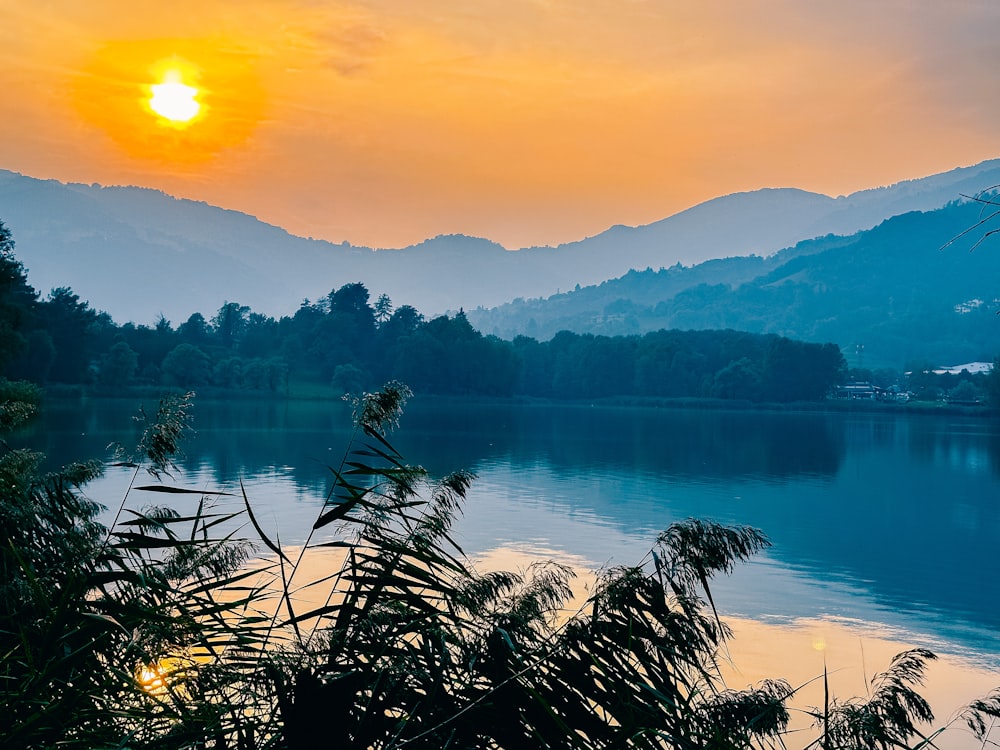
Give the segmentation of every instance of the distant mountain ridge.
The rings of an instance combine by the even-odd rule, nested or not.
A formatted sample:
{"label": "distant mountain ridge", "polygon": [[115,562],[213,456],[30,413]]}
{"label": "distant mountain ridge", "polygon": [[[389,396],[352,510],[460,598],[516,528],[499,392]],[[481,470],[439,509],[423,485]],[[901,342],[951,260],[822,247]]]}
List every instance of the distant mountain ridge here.
{"label": "distant mountain ridge", "polygon": [[661,329],[732,329],[754,333],[773,333],[805,341],[838,343],[851,365],[902,367],[913,362],[940,365],[992,360],[1000,351],[1000,245],[987,241],[970,253],[973,245],[991,226],[948,243],[981,219],[981,206],[966,200],[929,211],[915,211],[891,217],[875,227],[847,236],[829,235],[801,242],[769,257],[752,256],[713,260],[695,266],[630,272],[622,277],[544,299],[521,300],[491,309],[478,308],[466,312],[471,323],[481,331],[509,339],[521,334],[544,340],[561,330],[609,336],[639,334]]}
{"label": "distant mountain ridge", "polygon": [[641,228],[617,226],[592,237],[563,245],[509,251],[486,239],[446,234],[406,248],[378,250],[299,237],[242,213],[170,196],[152,189],[59,183],[0,170],[0,217],[13,233],[31,283],[43,294],[58,286],[68,286],[97,309],[108,311],[118,322],[152,323],[161,313],[177,324],[196,310],[210,316],[226,301],[237,301],[269,315],[291,314],[304,298],[315,299],[344,284],[361,280],[375,296],[387,292],[397,304],[411,304],[428,315],[461,308],[492,307],[519,298],[541,297],[621,276],[631,269],[655,269],[753,253],[767,257],[800,241],[832,233],[853,233],[903,211],[930,209],[1000,182],[1000,159],[936,175],[835,198],[790,188],[770,188],[716,198]]}

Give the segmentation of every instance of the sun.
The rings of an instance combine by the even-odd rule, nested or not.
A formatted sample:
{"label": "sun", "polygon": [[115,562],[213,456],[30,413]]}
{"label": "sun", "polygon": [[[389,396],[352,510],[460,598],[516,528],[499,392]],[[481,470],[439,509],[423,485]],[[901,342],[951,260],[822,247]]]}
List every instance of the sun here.
{"label": "sun", "polygon": [[151,86],[151,96],[148,102],[150,109],[156,114],[171,124],[184,126],[194,120],[202,110],[202,106],[197,99],[199,92],[197,88],[184,82],[182,75],[178,70],[168,70],[163,75],[161,82]]}
{"label": "sun", "polygon": [[254,51],[235,41],[213,37],[185,39],[174,38],[118,40],[96,49],[92,60],[81,66],[81,74],[73,77],[69,97],[83,123],[103,131],[124,158],[147,165],[192,174],[206,164],[242,147],[263,120],[267,99],[259,75]]}

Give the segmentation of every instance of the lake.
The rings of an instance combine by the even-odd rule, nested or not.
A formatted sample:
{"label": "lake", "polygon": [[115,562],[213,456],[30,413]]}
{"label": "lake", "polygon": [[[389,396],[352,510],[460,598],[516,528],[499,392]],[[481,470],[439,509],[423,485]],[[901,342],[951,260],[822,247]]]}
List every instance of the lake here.
{"label": "lake", "polygon": [[[713,588],[719,608],[734,624],[733,658],[739,684],[765,675],[810,680],[832,663],[850,676],[846,689],[863,694],[865,678],[886,666],[889,655],[907,645],[927,646],[945,657],[930,672],[930,688],[940,702],[967,700],[1000,683],[1000,578],[995,571],[1000,534],[1000,424],[987,419],[951,415],[692,410],[459,402],[414,398],[391,440],[407,459],[438,475],[464,467],[478,475],[456,534],[467,553],[513,565],[540,555],[568,562],[581,571],[638,561],[669,523],[692,516],[762,528],[774,545]],[[301,544],[317,513],[351,434],[349,410],[340,402],[195,401],[195,430],[173,483],[195,489],[237,492],[242,479],[263,526],[288,545]],[[11,441],[40,448],[58,462],[105,455],[110,441],[134,442],[137,399],[51,400],[40,421]],[[119,504],[131,475],[118,468],[87,488],[87,494],[112,508]],[[127,501],[133,507],[164,500],[160,494],[133,492]]]}

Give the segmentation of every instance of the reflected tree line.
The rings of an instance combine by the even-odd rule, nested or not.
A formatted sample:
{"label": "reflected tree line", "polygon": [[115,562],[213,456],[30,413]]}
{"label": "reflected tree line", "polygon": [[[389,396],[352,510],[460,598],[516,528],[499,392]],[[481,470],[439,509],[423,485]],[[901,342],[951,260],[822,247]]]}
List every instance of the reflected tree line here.
{"label": "reflected tree line", "polygon": [[67,286],[55,289],[44,299],[28,284],[25,270],[15,256],[12,234],[0,224],[0,366],[4,375],[40,383],[86,384],[109,390],[132,386],[202,387],[284,393],[299,383],[322,384],[340,393],[365,391],[391,379],[407,383],[417,393],[582,399],[622,396],[729,399],[782,402],[822,399],[846,374],[845,361],[837,345],[804,343],[777,336],[725,331],[658,331],[639,336],[604,336],[561,332],[547,342],[521,336],[510,342],[476,331],[463,312],[427,319],[411,305],[396,306],[385,294],[373,301],[363,283],[344,284],[317,301],[305,300],[293,315],[273,318],[235,302],[225,302],[210,319],[197,312],[176,327],[162,316],[155,325],[117,324],[107,314],[94,310]]}
{"label": "reflected tree line", "polygon": [[[584,466],[611,472],[625,470],[690,479],[779,481],[802,476],[832,477],[840,469],[846,448],[841,422],[817,413],[631,408],[594,408],[581,404],[524,405],[515,401],[483,402],[472,408],[465,402],[415,398],[407,410],[406,428],[397,441],[410,453],[423,455],[426,469],[440,475],[461,465],[475,470],[497,461],[526,465],[543,463],[559,475],[572,474]],[[349,440],[350,408],[336,400],[321,410],[310,400],[198,399],[193,410],[198,427],[177,463],[189,477],[209,466],[219,487],[239,477],[253,477],[279,466],[301,487],[314,487],[327,481],[329,454]],[[51,400],[43,418],[17,432],[19,441],[53,457],[52,470],[75,458],[106,459],[108,443],[134,442],[140,436],[133,422],[134,398],[96,400],[92,406],[81,406],[78,400]]]}
{"label": "reflected tree line", "polygon": [[[814,412],[601,408],[580,404],[525,405],[507,401],[481,403],[471,410],[466,403],[416,398],[409,406],[397,443],[436,476],[463,465],[477,472],[498,464],[546,469],[531,476],[540,497],[557,497],[559,486],[545,484],[546,475],[559,483],[582,469],[609,476],[665,477],[670,482],[741,483],[740,519],[769,531],[780,544],[772,553],[797,566],[818,560],[835,577],[876,582],[880,597],[957,611],[979,623],[996,626],[996,581],[960,575],[969,560],[986,567],[994,550],[990,536],[998,521],[993,489],[1000,466],[1000,440],[982,419],[956,423],[953,418],[834,414]],[[324,460],[349,440],[349,408],[336,400],[323,409],[303,400],[197,400],[194,411],[197,428],[185,456],[176,459],[188,477],[206,469],[214,474],[214,487],[230,487],[237,476],[253,484],[275,466],[306,493],[321,495],[330,474]],[[131,399],[116,399],[91,410],[49,408],[28,443],[58,459],[53,469],[76,457],[101,457],[108,442],[136,440],[126,433],[135,404]],[[660,511],[638,498],[613,492],[576,495],[574,508],[611,519],[624,529],[649,528]],[[662,499],[676,517],[722,514],[728,522],[727,506],[704,506],[696,495],[666,491]],[[828,495],[808,484],[797,485],[794,496],[771,502],[771,488],[802,479],[839,487],[835,508],[822,500]],[[964,550],[960,560],[925,554],[929,546]],[[822,535],[796,533],[795,528],[825,528]],[[857,454],[849,472],[842,472],[850,451]],[[872,456],[870,462],[858,465],[857,455]]]}

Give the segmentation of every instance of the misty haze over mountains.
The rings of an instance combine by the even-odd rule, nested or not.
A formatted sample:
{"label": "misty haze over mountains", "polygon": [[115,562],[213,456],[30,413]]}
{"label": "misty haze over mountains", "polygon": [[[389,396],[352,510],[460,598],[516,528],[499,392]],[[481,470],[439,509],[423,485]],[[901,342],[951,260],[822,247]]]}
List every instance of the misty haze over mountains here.
{"label": "misty haze over mountains", "polygon": [[992,224],[958,237],[983,217],[982,206],[966,200],[925,212],[910,212],[889,218],[872,229],[846,236],[830,235],[801,242],[769,257],[749,256],[713,260],[694,266],[632,272],[607,282],[543,299],[520,300],[490,309],[468,310],[468,320],[481,332],[509,339],[521,334],[545,341],[560,331],[611,336],[634,335],[667,329],[693,330],[730,329],[752,333],[773,333],[803,341],[838,344],[852,366],[911,368],[914,364],[938,366],[993,359],[1000,347],[1000,249],[989,241],[969,252]]}
{"label": "misty haze over mountains", "polygon": [[[247,215],[145,189],[64,184],[0,170],[0,217],[14,234],[17,254],[28,270],[28,281],[44,295],[53,287],[69,286],[95,309],[107,311],[117,322],[153,323],[161,313],[176,325],[197,310],[210,317],[225,301],[236,301],[266,315],[292,314],[304,298],[315,299],[344,284],[361,280],[375,296],[386,292],[397,305],[410,304],[429,316],[449,310],[497,307],[516,299],[543,297],[607,281],[636,270],[694,266],[674,279],[674,289],[660,288],[661,301],[696,284],[737,286],[778,267],[778,251],[827,234],[847,235],[876,226],[886,218],[910,211],[934,209],[1000,183],[1000,159],[945,173],[834,198],[790,188],[760,190],[717,198],[641,228],[616,226],[596,236],[563,245],[509,251],[488,240],[457,235],[441,236],[404,249],[378,250],[297,237]],[[486,333],[531,333],[527,325],[502,325],[481,310],[469,316]],[[775,333],[795,333],[779,321]],[[609,301],[592,313],[602,316]],[[534,315],[537,335],[542,316]]]}

